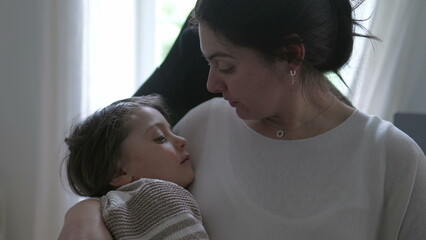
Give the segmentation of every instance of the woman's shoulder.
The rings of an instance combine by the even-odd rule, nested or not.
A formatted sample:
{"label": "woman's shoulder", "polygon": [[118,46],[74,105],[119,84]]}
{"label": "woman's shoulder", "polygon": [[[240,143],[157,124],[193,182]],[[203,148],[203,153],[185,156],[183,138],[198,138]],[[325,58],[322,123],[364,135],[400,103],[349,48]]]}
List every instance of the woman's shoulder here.
{"label": "woman's shoulder", "polygon": [[214,98],[202,103],[189,111],[175,126],[175,130],[183,127],[184,126],[190,126],[197,123],[197,126],[202,123],[204,123],[213,116],[220,116],[225,113],[228,109],[226,102],[223,98]]}
{"label": "woman's shoulder", "polygon": [[358,111],[357,112],[355,117],[359,123],[363,123],[359,126],[364,129],[362,130],[363,134],[371,136],[370,139],[374,139],[375,142],[383,145],[385,152],[389,157],[397,159],[412,159],[414,160],[424,156],[423,152],[415,141],[409,136],[404,132],[397,128],[392,122],[385,120],[379,117]]}
{"label": "woman's shoulder", "polygon": [[193,115],[199,113],[199,112],[204,113],[214,111],[219,111],[227,108],[227,101],[220,97],[215,97],[217,98],[213,98],[202,103],[197,106],[189,111],[187,115]]}

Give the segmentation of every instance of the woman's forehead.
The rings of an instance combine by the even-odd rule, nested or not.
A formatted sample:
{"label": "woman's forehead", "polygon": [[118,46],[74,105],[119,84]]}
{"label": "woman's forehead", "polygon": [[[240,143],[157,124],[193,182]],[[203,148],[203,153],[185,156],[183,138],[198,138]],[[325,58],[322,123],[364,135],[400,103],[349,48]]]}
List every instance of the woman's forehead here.
{"label": "woman's forehead", "polygon": [[260,59],[264,59],[263,58],[262,54],[254,49],[247,47],[240,46],[234,43],[229,40],[224,36],[218,32],[216,32],[210,28],[206,25],[200,23],[199,27],[200,45],[201,51],[204,56],[207,60],[211,60],[212,56],[216,56],[219,55],[237,59],[251,57],[253,56]]}
{"label": "woman's forehead", "polygon": [[240,47],[232,43],[224,36],[217,32],[216,32],[207,26],[200,23],[199,28],[200,44],[201,50],[205,57],[207,58],[211,55],[216,51],[229,52],[233,52]]}

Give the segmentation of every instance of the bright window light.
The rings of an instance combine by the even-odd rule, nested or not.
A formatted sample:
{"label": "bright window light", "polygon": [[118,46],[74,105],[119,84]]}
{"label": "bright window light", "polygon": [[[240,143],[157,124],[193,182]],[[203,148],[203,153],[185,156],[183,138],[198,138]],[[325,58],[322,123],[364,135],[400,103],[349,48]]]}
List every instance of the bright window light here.
{"label": "bright window light", "polygon": [[99,108],[107,105],[116,100],[131,96],[134,91],[134,87],[131,83],[135,82],[135,28],[135,16],[134,12],[135,5],[135,1],[99,0],[88,0],[87,8],[85,50],[85,77],[83,107],[84,114],[88,114]]}
{"label": "bright window light", "polygon": [[[359,69],[360,65],[361,57],[363,53],[365,44],[370,44],[369,40],[364,38],[355,37],[354,42],[354,49],[351,58],[346,66],[343,67],[340,71],[340,73],[346,83],[349,87],[353,85],[356,80],[355,78]],[[355,11],[355,18],[365,20],[365,21],[360,22],[366,30],[370,29],[371,23],[371,18],[374,9],[376,5],[376,0],[370,0],[362,3]],[[334,74],[328,74],[327,76],[334,85],[345,95],[350,95],[350,91],[339,78],[339,77]],[[358,33],[365,34],[364,30],[357,27],[355,30]]]}
{"label": "bright window light", "polygon": [[84,62],[83,105],[83,117],[119,99],[131,97],[137,89],[163,60],[176,38],[184,21],[195,4],[195,0],[85,0],[85,13]]}

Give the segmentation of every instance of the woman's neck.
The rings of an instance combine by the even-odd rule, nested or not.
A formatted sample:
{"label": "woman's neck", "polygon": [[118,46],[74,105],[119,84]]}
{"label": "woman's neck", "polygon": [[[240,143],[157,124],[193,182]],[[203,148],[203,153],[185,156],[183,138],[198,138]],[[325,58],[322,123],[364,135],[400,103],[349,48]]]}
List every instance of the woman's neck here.
{"label": "woman's neck", "polygon": [[341,102],[332,94],[328,91],[319,90],[312,93],[310,93],[308,98],[302,94],[294,97],[290,109],[287,104],[286,109],[277,109],[277,111],[274,115],[257,120],[245,120],[246,124],[255,131],[265,136],[273,138],[290,140],[293,139],[302,139],[316,136],[332,129],[344,121],[350,116],[354,109]]}

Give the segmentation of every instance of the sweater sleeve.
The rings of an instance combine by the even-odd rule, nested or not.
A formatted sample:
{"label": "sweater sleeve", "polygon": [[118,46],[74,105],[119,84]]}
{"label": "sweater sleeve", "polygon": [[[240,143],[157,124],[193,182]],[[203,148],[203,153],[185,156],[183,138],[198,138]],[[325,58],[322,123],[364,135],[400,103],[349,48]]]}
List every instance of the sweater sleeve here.
{"label": "sweater sleeve", "polygon": [[119,188],[117,191],[111,191],[101,198],[101,203],[102,213],[105,223],[115,239],[124,239],[128,240],[135,239],[189,239],[208,239],[207,234],[202,224],[202,220],[200,212],[195,200],[189,192],[183,188],[173,183],[159,180],[149,179],[142,179]]}
{"label": "sweater sleeve", "polygon": [[421,240],[426,239],[426,158],[420,149],[419,156],[416,171],[415,179],[409,202],[403,221],[400,231],[398,240]]}

